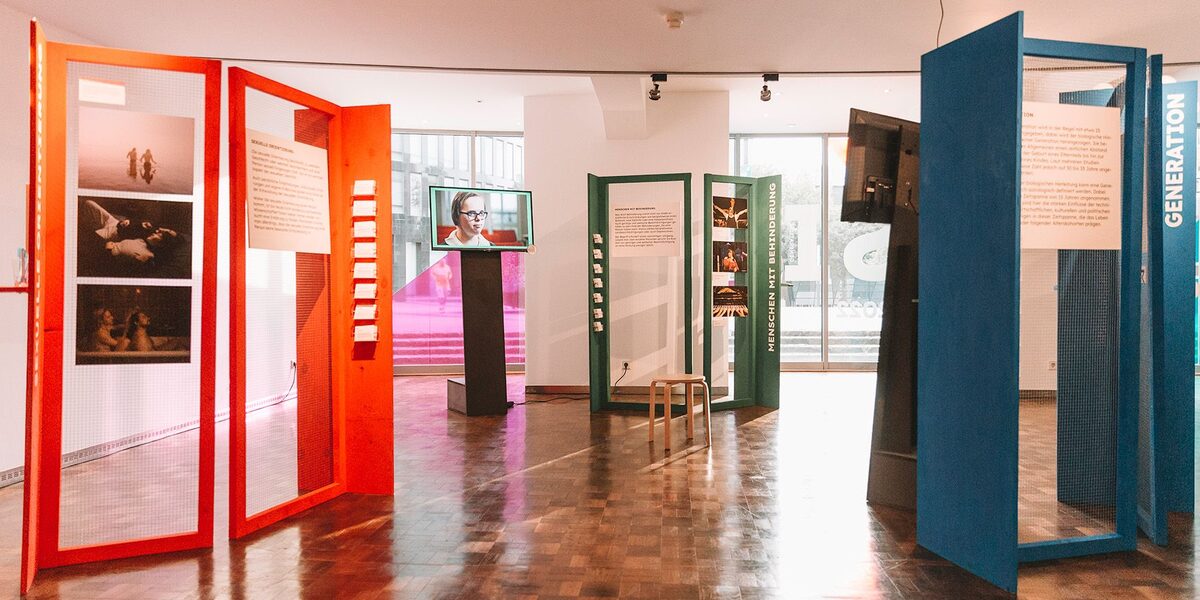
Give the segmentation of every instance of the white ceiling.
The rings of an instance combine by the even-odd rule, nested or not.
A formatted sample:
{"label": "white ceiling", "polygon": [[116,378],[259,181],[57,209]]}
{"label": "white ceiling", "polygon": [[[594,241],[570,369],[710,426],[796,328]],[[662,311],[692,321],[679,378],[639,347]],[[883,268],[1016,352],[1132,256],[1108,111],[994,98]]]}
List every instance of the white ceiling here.
{"label": "white ceiling", "polygon": [[[241,66],[345,105],[392,103],[394,126],[402,128],[520,131],[525,95],[593,93],[587,71],[668,72],[915,71],[921,54],[934,47],[939,13],[937,0],[876,1],[754,0],[722,1],[680,0],[596,0],[412,1],[366,0],[350,3],[311,0],[301,3],[279,0],[182,2],[33,0],[0,0],[10,6],[103,45],[157,52],[235,59],[463,68],[476,71],[464,73],[246,63]],[[665,100],[674,92],[729,89],[732,132],[844,132],[849,106],[915,119],[919,116],[919,79],[915,75],[865,76],[788,76],[771,86],[775,95],[769,104],[757,99],[762,83],[758,76],[673,76],[663,87]],[[1175,0],[1135,3],[1125,0],[1012,2],[997,0],[947,0],[942,43],[1024,8],[1027,36],[1142,46],[1165,54],[1169,62],[1200,61],[1193,27],[1200,22],[1200,0]],[[483,69],[569,70],[570,74],[484,74]],[[684,12],[683,28],[669,30],[662,15],[670,9]]]}
{"label": "white ceiling", "polygon": [[[920,55],[935,47],[939,16],[939,0],[708,0],[490,0],[359,0],[354,2],[267,0],[148,1],[2,0],[6,4],[106,45],[158,52],[215,57],[472,68],[652,71],[746,71],[917,70]],[[941,39],[946,42],[1019,10],[1026,10],[1026,36],[1145,47],[1176,62],[1200,60],[1193,29],[1200,20],[1200,4],[1194,0],[1025,0],[946,0]],[[682,11],[685,21],[679,30],[669,30],[662,15],[669,9]]]}
{"label": "white ceiling", "polygon": [[[590,78],[577,76],[438,73],[372,69],[316,68],[253,63],[243,67],[343,105],[391,103],[395,128],[506,131],[522,131],[524,96],[594,93]],[[919,77],[910,75],[862,77],[793,77],[770,84],[774,95],[769,103],[758,99],[763,81],[750,77],[672,77],[662,86],[664,102],[669,102],[672,94],[700,91],[728,90],[730,94],[730,131],[736,133],[793,132],[845,132],[850,106],[915,120],[919,117]],[[648,89],[651,81],[644,77],[642,88]]]}

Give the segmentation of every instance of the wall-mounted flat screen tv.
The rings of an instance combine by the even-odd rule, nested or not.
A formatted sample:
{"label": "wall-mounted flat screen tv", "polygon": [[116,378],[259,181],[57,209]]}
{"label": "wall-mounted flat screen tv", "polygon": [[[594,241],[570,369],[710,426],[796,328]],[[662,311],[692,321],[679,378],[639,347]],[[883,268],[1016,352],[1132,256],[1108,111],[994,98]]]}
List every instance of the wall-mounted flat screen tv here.
{"label": "wall-mounted flat screen tv", "polygon": [[429,186],[432,248],[440,251],[461,250],[484,251],[527,251],[534,244],[532,214],[532,195],[530,191],[514,190]]}
{"label": "wall-mounted flat screen tv", "polygon": [[914,146],[919,136],[919,125],[914,122],[852,108],[850,116],[841,222],[891,223],[897,202],[899,170],[903,136],[910,134]]}

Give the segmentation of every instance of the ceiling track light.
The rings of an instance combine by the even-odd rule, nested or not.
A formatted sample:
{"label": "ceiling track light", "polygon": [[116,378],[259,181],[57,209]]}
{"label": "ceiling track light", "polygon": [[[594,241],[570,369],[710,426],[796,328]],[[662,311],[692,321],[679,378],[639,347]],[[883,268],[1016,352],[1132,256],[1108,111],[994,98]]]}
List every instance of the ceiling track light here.
{"label": "ceiling track light", "polygon": [[764,102],[770,101],[772,97],[772,93],[768,86],[768,82],[779,81],[779,73],[766,73],[762,76],[764,84],[760,93],[760,100]]}
{"label": "ceiling track light", "polygon": [[667,81],[667,73],[655,73],[651,75],[651,79],[654,83],[652,88],[649,90],[648,95],[649,100],[654,101],[658,101],[661,97],[660,83]]}

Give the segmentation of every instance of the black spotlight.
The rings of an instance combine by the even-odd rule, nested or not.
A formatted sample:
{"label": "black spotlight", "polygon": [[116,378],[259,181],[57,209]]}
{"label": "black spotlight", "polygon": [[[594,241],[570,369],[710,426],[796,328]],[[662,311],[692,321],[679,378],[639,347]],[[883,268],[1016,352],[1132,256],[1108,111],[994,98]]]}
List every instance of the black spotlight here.
{"label": "black spotlight", "polygon": [[654,83],[652,89],[649,90],[648,95],[649,100],[654,101],[658,101],[661,97],[660,83],[667,81],[667,74],[663,73],[654,73],[650,76]]}
{"label": "black spotlight", "polygon": [[778,74],[769,73],[763,75],[764,84],[760,93],[760,100],[764,102],[771,101],[772,93],[766,82],[777,81],[780,79]]}

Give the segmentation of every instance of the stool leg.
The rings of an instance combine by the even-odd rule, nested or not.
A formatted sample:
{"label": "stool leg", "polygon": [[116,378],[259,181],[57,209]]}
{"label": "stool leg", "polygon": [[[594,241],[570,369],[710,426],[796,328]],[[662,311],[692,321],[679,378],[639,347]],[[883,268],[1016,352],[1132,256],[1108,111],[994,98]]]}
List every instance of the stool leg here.
{"label": "stool leg", "polygon": [[704,397],[703,402],[703,408],[705,424],[706,446],[711,446],[711,402],[710,391],[707,382],[703,384]]}
{"label": "stool leg", "polygon": [[655,424],[656,394],[657,381],[652,381],[650,386],[649,405],[649,427],[648,425],[649,440],[652,444],[654,438]]}
{"label": "stool leg", "polygon": [[694,438],[694,418],[693,414],[694,410],[694,388],[693,384],[689,383],[686,386],[686,401],[688,437],[689,441]]}
{"label": "stool leg", "polygon": [[664,449],[670,450],[671,440],[671,434],[670,430],[671,420],[671,409],[673,389],[673,384],[665,383],[663,400],[664,408]]}

